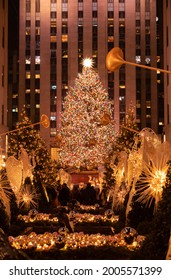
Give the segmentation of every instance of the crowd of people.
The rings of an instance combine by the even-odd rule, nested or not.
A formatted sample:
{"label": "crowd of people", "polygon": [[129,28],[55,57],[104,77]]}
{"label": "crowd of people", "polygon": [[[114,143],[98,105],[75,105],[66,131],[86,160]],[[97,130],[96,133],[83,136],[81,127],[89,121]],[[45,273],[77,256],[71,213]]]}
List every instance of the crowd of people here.
{"label": "crowd of people", "polygon": [[106,202],[107,201],[107,197],[105,196],[105,192],[103,189],[100,193],[100,189],[97,187],[95,187],[90,183],[79,185],[73,185],[72,189],[69,188],[66,183],[61,184],[63,185],[59,184],[57,189],[51,188],[47,189],[49,200],[49,206],[46,210],[53,215],[57,216],[59,221],[59,227],[61,226],[65,226],[70,232],[74,231],[70,223],[65,206],[69,206],[70,210],[74,208],[77,203],[84,205],[92,205],[99,204],[99,206],[103,206]]}
{"label": "crowd of people", "polygon": [[91,183],[83,184],[85,185],[81,187],[78,185],[73,185],[72,189],[69,188],[66,183],[63,184],[58,186],[57,190],[53,189],[49,189],[48,192],[50,203],[54,204],[57,206],[65,206],[69,204],[70,203],[79,202],[80,204],[87,205],[95,205],[97,202],[99,205],[103,205],[106,201],[105,192],[102,190],[100,193],[100,189],[97,187],[92,186]]}

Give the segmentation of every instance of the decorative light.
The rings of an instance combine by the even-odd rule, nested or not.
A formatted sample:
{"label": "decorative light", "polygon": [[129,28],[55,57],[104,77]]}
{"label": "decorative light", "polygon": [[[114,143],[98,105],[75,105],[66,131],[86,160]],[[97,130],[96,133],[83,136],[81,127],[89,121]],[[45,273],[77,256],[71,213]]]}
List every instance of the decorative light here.
{"label": "decorative light", "polygon": [[168,164],[164,162],[163,158],[162,156],[158,165],[160,166],[158,166],[152,161],[151,160],[151,165],[144,163],[144,167],[143,169],[144,173],[145,174],[140,177],[138,187],[137,193],[140,197],[136,200],[148,205],[150,205],[154,198],[155,202],[155,208],[157,208],[157,203],[161,200],[162,196],[163,188],[165,187],[166,183],[167,174],[169,166]]}
{"label": "decorative light", "polygon": [[93,60],[90,58],[86,58],[82,60],[84,61],[82,63],[84,67],[91,68],[93,65]]}
{"label": "decorative light", "polygon": [[[101,215],[95,215],[88,213],[77,213],[72,211],[71,213],[70,211],[69,218],[70,218],[74,219],[74,223],[76,224],[79,223],[86,223],[90,222],[94,223],[105,222],[116,223],[118,220],[118,216],[114,215],[108,218],[107,216]],[[23,221],[26,223],[28,223],[40,221],[45,221],[49,222],[58,223],[58,218],[56,217],[51,218],[51,216],[50,214],[42,213],[38,213],[33,217],[29,215],[20,215],[19,214],[18,219]],[[26,197],[28,202],[29,199],[30,198]],[[83,207],[82,209],[84,209]]]}
{"label": "decorative light", "polygon": [[119,246],[127,248],[129,250],[135,250],[135,248],[140,248],[142,243],[145,238],[139,235],[137,236],[132,244],[127,244],[120,233],[118,234],[105,236],[100,234],[101,233],[95,234],[84,234],[83,232],[67,234],[63,236],[56,232],[50,233],[49,232],[42,234],[37,234],[33,232],[28,235],[21,235],[16,237],[10,236],[8,238],[10,245],[18,250],[25,249],[33,249],[36,251],[45,251],[50,250],[56,248],[64,250],[71,249],[76,249],[84,247],[92,246],[101,247],[105,245],[113,247],[119,247]]}

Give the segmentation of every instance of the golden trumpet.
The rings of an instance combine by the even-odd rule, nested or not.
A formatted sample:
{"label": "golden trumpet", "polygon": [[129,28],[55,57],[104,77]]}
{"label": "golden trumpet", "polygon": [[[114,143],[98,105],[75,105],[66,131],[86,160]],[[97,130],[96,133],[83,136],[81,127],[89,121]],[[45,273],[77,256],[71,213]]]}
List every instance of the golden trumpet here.
{"label": "golden trumpet", "polygon": [[123,57],[123,51],[118,47],[113,47],[108,53],[106,57],[106,65],[107,69],[111,72],[115,72],[113,71],[117,70],[124,64],[132,65],[133,66],[147,69],[157,71],[163,72],[169,74],[171,74],[171,71],[158,68],[148,66],[136,63],[125,61]]}
{"label": "golden trumpet", "polygon": [[4,135],[7,135],[13,132],[26,129],[26,128],[34,126],[40,124],[44,126],[42,127],[48,128],[50,124],[50,122],[48,116],[44,114],[42,114],[41,117],[40,122],[39,122],[32,124],[19,128],[9,131],[5,132],[1,134],[0,133],[0,137]]}

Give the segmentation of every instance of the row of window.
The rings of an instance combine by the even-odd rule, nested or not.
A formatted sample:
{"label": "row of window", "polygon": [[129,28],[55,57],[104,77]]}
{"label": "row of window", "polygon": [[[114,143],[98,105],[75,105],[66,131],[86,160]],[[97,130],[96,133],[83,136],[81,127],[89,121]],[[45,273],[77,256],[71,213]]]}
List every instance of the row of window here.
{"label": "row of window", "polygon": [[[62,49],[63,53],[62,58],[62,81],[63,85],[67,85],[68,77],[68,42],[68,28],[66,20],[62,27]],[[113,32],[114,33],[113,21],[111,26],[109,21],[114,18],[113,5],[113,0],[109,0],[108,3],[108,47],[109,51],[113,46],[114,40]],[[53,67],[51,67],[51,81],[52,87],[50,98],[51,114],[56,112],[56,73],[52,73],[53,72]],[[50,28],[51,36],[51,51],[56,50],[56,17],[57,15],[54,9],[51,13],[51,30]],[[122,121],[125,115],[125,86],[120,79],[120,90],[119,94],[120,106],[120,120]],[[79,64],[83,54],[83,27],[78,25],[78,34]],[[124,20],[119,28],[120,42],[119,46],[124,50],[125,44],[125,31]],[[93,26],[93,43],[92,48],[94,52],[98,50],[97,39],[97,35],[98,31],[97,26]],[[68,16],[68,1],[62,1],[62,18],[67,20]],[[94,19],[93,19],[93,23],[97,25],[97,21],[94,20],[98,17],[97,5],[97,1],[93,1],[92,7],[93,7],[92,15]],[[78,14],[78,24],[83,23],[81,20],[83,17],[83,1],[79,1]],[[124,1],[118,1],[123,4],[121,4],[119,10],[119,19],[125,19],[125,12]],[[112,99],[114,98],[114,92],[113,83],[109,81],[109,98]],[[51,129],[56,127],[56,114],[51,119]],[[137,34],[136,39],[136,43],[140,45],[140,36],[141,35]],[[136,56],[136,62],[139,63],[141,62],[141,55]],[[67,89],[63,89],[62,93],[63,101],[66,94]],[[150,36],[149,33],[146,37],[146,41],[150,44]],[[136,19],[136,27],[140,26],[140,19]],[[39,49],[40,43],[40,37],[37,37],[38,45],[36,45]],[[150,20],[146,18],[146,26],[150,25]],[[36,74],[34,79],[40,79],[40,74]],[[150,63],[150,59],[148,56],[146,59],[146,64]],[[36,35],[40,35],[40,29],[37,29]],[[40,27],[40,22],[35,24]],[[114,78],[114,74],[109,75]],[[56,132],[56,129],[55,129],[52,134]],[[55,8],[55,6],[51,6],[51,8]],[[96,67],[97,65],[97,59],[96,60]],[[56,1],[52,2],[56,4]],[[29,73],[27,77],[29,79]],[[96,59],[97,55],[95,55]],[[55,54],[56,57],[56,51]],[[54,58],[53,61],[54,64]],[[150,114],[147,115],[150,116]]]}

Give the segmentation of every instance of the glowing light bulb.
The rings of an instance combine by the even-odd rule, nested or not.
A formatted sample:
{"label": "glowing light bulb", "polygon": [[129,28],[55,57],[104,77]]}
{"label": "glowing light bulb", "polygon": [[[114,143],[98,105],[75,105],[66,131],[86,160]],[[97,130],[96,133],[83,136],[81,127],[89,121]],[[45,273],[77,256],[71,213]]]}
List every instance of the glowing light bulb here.
{"label": "glowing light bulb", "polygon": [[91,68],[93,64],[93,60],[89,58],[85,58],[85,60],[84,58],[82,63],[84,67]]}

